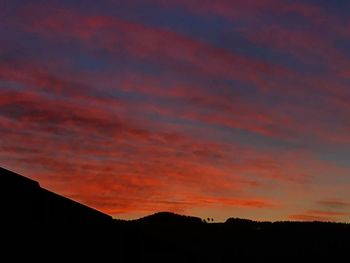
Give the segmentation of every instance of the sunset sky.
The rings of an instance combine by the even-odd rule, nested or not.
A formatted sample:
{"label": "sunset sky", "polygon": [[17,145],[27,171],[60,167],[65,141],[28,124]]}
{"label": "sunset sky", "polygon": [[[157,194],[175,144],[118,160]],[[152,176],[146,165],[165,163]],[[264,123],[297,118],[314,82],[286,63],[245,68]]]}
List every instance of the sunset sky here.
{"label": "sunset sky", "polygon": [[230,216],[261,220],[297,220],[350,221],[350,1],[310,0],[306,1],[270,0],[59,0],[0,0],[0,166],[36,180],[45,188],[100,210],[117,218],[132,219],[160,211],[169,211],[223,221]]}

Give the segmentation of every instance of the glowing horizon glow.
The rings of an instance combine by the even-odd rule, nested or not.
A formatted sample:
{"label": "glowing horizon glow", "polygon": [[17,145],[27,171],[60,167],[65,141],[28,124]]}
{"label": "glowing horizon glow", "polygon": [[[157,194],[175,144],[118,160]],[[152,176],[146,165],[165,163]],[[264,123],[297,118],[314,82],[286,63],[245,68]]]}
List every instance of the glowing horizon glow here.
{"label": "glowing horizon glow", "polygon": [[169,211],[223,221],[229,217],[243,217],[259,220],[313,220],[350,222],[350,62],[350,18],[346,11],[350,6],[349,2],[266,0],[235,1],[217,0],[159,0],[51,1],[35,0],[26,3],[16,0],[0,3],[0,32],[2,36],[0,51],[0,165],[38,181],[43,187],[93,207],[118,218],[136,218],[160,211]]}

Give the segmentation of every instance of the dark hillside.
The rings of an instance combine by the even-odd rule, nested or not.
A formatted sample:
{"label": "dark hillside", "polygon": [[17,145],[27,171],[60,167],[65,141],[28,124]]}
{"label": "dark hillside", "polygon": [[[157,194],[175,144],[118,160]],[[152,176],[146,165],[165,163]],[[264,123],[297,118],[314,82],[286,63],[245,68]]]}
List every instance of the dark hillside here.
{"label": "dark hillside", "polygon": [[[100,262],[110,261],[124,262],[242,262],[248,260],[272,260],[282,262],[290,260],[301,261],[308,259],[315,260],[327,259],[333,262],[343,258],[347,258],[350,250],[350,225],[338,223],[306,222],[257,222],[245,219],[231,218],[224,223],[206,223],[199,218],[179,215],[167,212],[162,212],[132,221],[114,220],[109,216],[91,208],[41,188],[39,183],[4,169],[0,169],[1,200],[2,204],[1,223],[1,234],[2,251],[26,251],[26,259],[32,259],[42,258],[43,250],[58,259],[67,261],[69,259],[87,260],[96,259]],[[22,253],[11,253],[12,258],[23,256]]]}

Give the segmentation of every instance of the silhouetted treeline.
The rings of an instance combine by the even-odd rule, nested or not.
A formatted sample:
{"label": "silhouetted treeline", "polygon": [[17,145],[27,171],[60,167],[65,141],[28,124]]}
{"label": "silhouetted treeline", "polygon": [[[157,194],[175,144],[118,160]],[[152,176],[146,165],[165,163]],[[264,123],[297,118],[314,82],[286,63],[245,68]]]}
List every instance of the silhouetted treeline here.
{"label": "silhouetted treeline", "polygon": [[49,262],[56,261],[68,262],[77,260],[81,261],[112,262],[198,262],[202,263],[231,262],[245,262],[249,260],[265,260],[283,262],[287,261],[326,260],[333,262],[347,262],[350,250],[350,224],[313,222],[257,222],[245,219],[231,218],[224,223],[207,223],[199,218],[184,216],[166,212],[159,213],[133,221],[114,220],[110,217],[95,210],[43,189],[36,182],[0,168],[1,201],[2,205],[0,227],[1,251],[4,258],[8,252],[13,262],[20,258],[25,257],[27,261],[32,260]]}
{"label": "silhouetted treeline", "polygon": [[[186,218],[178,216],[178,220],[174,220],[175,215],[168,214],[171,220],[165,218],[161,221],[156,220],[153,224],[136,221],[129,222],[130,234],[137,241],[135,247],[138,252],[135,256],[137,260],[156,258],[159,262],[163,258],[167,258],[167,262],[236,262],[236,260],[253,260],[270,259],[283,261],[288,259],[299,260],[308,258],[317,259],[334,259],[346,256],[350,249],[350,225],[338,223],[306,222],[258,222],[242,219],[230,219],[223,223],[204,223],[198,217],[196,221],[191,218],[186,223]],[[150,217],[147,221],[160,218],[156,215]],[[167,224],[163,222],[169,220]]]}

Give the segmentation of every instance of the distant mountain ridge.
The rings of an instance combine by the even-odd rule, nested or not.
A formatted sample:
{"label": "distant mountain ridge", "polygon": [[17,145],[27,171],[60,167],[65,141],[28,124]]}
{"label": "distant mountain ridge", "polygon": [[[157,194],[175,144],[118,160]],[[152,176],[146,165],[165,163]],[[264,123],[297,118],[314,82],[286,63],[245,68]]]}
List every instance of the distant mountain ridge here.
{"label": "distant mountain ridge", "polygon": [[202,219],[198,218],[199,217],[181,215],[170,212],[160,212],[138,219],[134,220],[137,222],[142,223],[164,224],[170,224],[174,223],[179,224],[186,224],[190,223],[194,224],[203,223]]}

